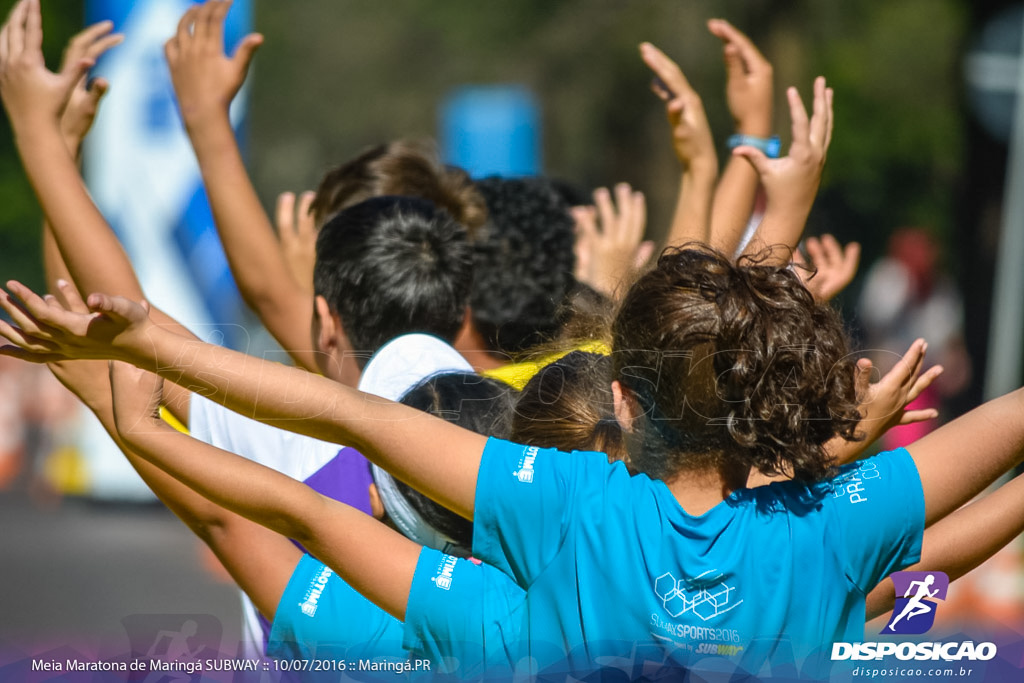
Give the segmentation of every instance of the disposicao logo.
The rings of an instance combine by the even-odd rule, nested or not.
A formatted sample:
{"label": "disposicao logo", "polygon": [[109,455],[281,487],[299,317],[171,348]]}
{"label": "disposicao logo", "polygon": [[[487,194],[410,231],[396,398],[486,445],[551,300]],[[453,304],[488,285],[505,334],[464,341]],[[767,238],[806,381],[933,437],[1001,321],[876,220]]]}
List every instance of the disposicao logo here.
{"label": "disposicao logo", "polygon": [[[881,634],[919,635],[925,633],[933,627],[938,601],[946,599],[949,581],[945,573],[937,571],[908,571],[892,573],[890,577],[894,584],[896,599],[891,618]],[[940,661],[988,661],[997,655],[997,646],[991,642],[955,641],[951,642],[861,642],[853,643],[841,642],[833,643],[831,660],[881,660],[886,657],[894,656],[899,660]]]}
{"label": "disposicao logo", "polygon": [[937,606],[937,600],[945,600],[949,584],[948,576],[942,572],[905,571],[892,573],[890,577],[894,583],[896,598],[891,620],[881,632],[883,634],[924,634],[933,627]]}

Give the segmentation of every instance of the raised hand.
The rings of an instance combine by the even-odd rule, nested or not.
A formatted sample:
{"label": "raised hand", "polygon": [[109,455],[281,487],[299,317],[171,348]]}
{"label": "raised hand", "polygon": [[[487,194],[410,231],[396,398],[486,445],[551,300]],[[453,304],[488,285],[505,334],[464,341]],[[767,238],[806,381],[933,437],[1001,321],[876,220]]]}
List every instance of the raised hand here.
{"label": "raised hand", "polygon": [[613,297],[623,282],[627,280],[634,270],[642,269],[653,253],[654,243],[642,241],[646,220],[646,205],[643,193],[632,189],[628,183],[621,183],[615,186],[615,201],[607,188],[600,188],[594,192],[595,206],[573,209],[578,231],[576,247],[577,255],[577,279],[589,285],[606,296]]}
{"label": "raised hand", "polygon": [[[75,84],[60,121],[60,128],[66,144],[73,155],[77,155],[81,143],[91,126],[97,113],[100,101],[109,88],[109,82],[103,78],[89,79],[84,74]],[[121,34],[112,34],[113,23],[109,21],[102,21],[86,28],[72,38],[66,48],[62,59],[61,72],[67,71],[82,60],[97,60],[103,53],[122,42],[125,37]]]}
{"label": "raised hand", "polygon": [[42,298],[20,283],[9,280],[7,286],[11,294],[0,291],[0,307],[10,316],[16,327],[0,320],[0,334],[14,345],[0,347],[0,354],[42,363],[78,359],[118,359],[120,345],[139,341],[151,324],[146,306],[121,297],[95,294],[89,296],[87,306],[80,298],[73,286],[63,281],[58,282],[58,289],[63,301],[51,295]]}
{"label": "raised hand", "polygon": [[[833,127],[833,96],[831,88],[827,88],[824,77],[818,77],[814,84],[813,114],[810,119],[796,88],[790,87],[787,92],[792,124],[792,141],[787,156],[771,160],[760,150],[751,146],[736,147],[732,154],[745,157],[756,169],[767,198],[765,217],[756,235],[747,249],[747,253],[756,252],[767,246],[783,245],[793,250],[802,232],[819,186]],[[789,253],[784,258],[774,256],[781,261],[788,261]]]}
{"label": "raised hand", "polygon": [[0,93],[16,136],[22,136],[34,126],[58,126],[60,118],[76,85],[95,62],[95,58],[86,54],[73,60],[68,60],[60,72],[54,73],[47,69],[42,52],[42,24],[39,0],[20,0],[13,8],[0,32]]}
{"label": "raised hand", "polygon": [[869,380],[872,370],[871,360],[862,359],[857,363],[858,375],[857,380],[862,398],[860,408],[862,415],[861,426],[867,433],[869,443],[893,426],[909,424],[935,418],[939,415],[935,409],[907,410],[907,406],[917,398],[943,371],[942,366],[936,365],[922,372],[927,343],[922,339],[917,339],[894,367],[876,383],[870,385]]}
{"label": "raised hand", "polygon": [[666,112],[672,130],[674,150],[681,163],[686,167],[699,164],[712,166],[717,175],[717,156],[701,98],[691,86],[678,65],[660,50],[650,43],[643,43],[640,47],[642,60],[649,66],[656,76],[652,89],[666,104]]}
{"label": "raised hand", "polygon": [[297,209],[295,193],[285,192],[279,195],[276,208],[276,225],[282,254],[297,285],[305,289],[311,298],[313,294],[313,273],[315,261],[315,249],[317,234],[315,223],[311,208],[315,196],[315,192],[307,191],[299,197]]}
{"label": "raised hand", "polygon": [[858,267],[861,250],[860,243],[850,242],[843,248],[832,235],[826,234],[819,239],[815,237],[808,237],[804,243],[808,258],[805,259],[799,250],[793,251],[793,261],[798,266],[795,271],[818,302],[825,303],[831,300],[853,280]]}
{"label": "raised hand", "polygon": [[723,19],[712,19],[708,21],[708,30],[723,42],[723,57],[727,72],[726,95],[729,110],[734,120],[737,132],[763,138],[772,134],[773,70],[771,65],[748,37]]}
{"label": "raised hand", "polygon": [[175,35],[165,43],[165,53],[179,105],[186,126],[190,126],[211,116],[226,115],[231,102],[243,84],[254,53],[263,41],[263,36],[256,33],[245,36],[231,57],[224,54],[224,20],[231,7],[231,0],[207,0],[203,4],[194,6],[186,11],[179,22]]}
{"label": "raised hand", "polygon": [[917,339],[894,368],[876,383],[871,384],[870,380],[874,369],[870,360],[863,358],[857,362],[855,380],[860,401],[859,410],[862,416],[857,429],[863,438],[858,441],[847,441],[839,436],[829,441],[829,451],[839,465],[859,459],[869,446],[893,426],[923,421],[937,417],[938,413],[935,409],[919,410],[907,410],[907,406],[921,394],[942,372],[942,366],[935,366],[922,373],[923,361],[927,346],[923,339]]}

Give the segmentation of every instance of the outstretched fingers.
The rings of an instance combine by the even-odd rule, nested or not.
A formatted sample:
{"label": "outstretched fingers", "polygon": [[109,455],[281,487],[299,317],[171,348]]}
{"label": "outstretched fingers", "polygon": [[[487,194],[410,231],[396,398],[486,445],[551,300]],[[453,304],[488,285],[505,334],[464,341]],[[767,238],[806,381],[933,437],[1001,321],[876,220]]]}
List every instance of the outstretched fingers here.
{"label": "outstretched fingers", "polygon": [[209,43],[210,49],[223,53],[224,49],[224,34],[223,27],[226,16],[232,5],[231,0],[208,0],[207,4],[212,6],[207,16],[206,25],[206,39]]}
{"label": "outstretched fingers", "polygon": [[826,83],[824,77],[820,76],[814,80],[814,94],[812,108],[813,114],[809,126],[809,141],[813,146],[824,149],[828,138],[831,116],[828,105],[828,98],[826,94]]}
{"label": "outstretched fingers", "polygon": [[275,212],[276,218],[276,224],[280,239],[284,240],[291,236],[295,229],[295,202],[296,198],[293,192],[287,191],[281,193],[277,199]]}
{"label": "outstretched fingers", "polygon": [[[17,327],[18,331],[36,338],[43,333],[42,327],[34,315],[28,311],[24,304],[16,299],[6,292],[0,292],[0,306]],[[44,308],[48,308],[47,304],[40,298],[40,303]]]}
{"label": "outstretched fingers", "polygon": [[827,119],[827,124],[824,145],[824,150],[826,153],[831,143],[834,125],[834,112],[833,103],[834,95],[832,87],[826,87],[825,92]]}
{"label": "outstretched fingers", "polygon": [[42,28],[42,21],[39,0],[28,0],[25,12],[25,21],[24,48],[34,52],[41,52],[43,35]]}
{"label": "outstretched fingers", "polygon": [[810,126],[807,111],[796,87],[790,86],[787,90],[787,99],[789,104],[791,120],[792,140],[792,146],[795,147],[809,142],[810,130]]}
{"label": "outstretched fingers", "polygon": [[726,53],[726,65],[730,72],[730,76],[739,76],[749,72],[769,67],[769,63],[753,42],[746,35],[724,19],[710,19],[707,24],[710,32],[725,43]]}
{"label": "outstretched fingers", "polygon": [[58,297],[65,309],[73,312],[86,314],[90,312],[85,302],[74,285],[63,279],[58,279],[56,282],[57,293]]}
{"label": "outstretched fingers", "polygon": [[180,50],[185,48],[191,41],[192,35],[192,30],[196,17],[202,6],[198,5],[194,5],[185,11],[179,21],[174,39],[176,48]]}
{"label": "outstretched fingers", "polygon": [[889,374],[895,382],[902,386],[911,386],[923,363],[924,355],[927,349],[927,345],[924,339],[920,338],[913,342],[907,351],[894,366]]}
{"label": "outstretched fingers", "polygon": [[611,197],[611,194],[607,188],[602,187],[594,191],[593,196],[601,228],[600,232],[603,234],[613,229],[616,223],[616,209]]}
{"label": "outstretched fingers", "polygon": [[907,404],[917,399],[923,391],[929,387],[942,373],[944,369],[942,365],[937,365],[930,368],[923,373],[917,376],[907,395]]}
{"label": "outstretched fingers", "polygon": [[642,59],[661,81],[670,92],[672,99],[682,94],[693,90],[679,66],[659,49],[652,44],[646,42],[641,44],[640,49]]}
{"label": "outstretched fingers", "polygon": [[21,56],[24,49],[25,39],[25,23],[28,6],[28,0],[21,0],[13,9],[7,23],[7,55],[9,59],[15,59]]}

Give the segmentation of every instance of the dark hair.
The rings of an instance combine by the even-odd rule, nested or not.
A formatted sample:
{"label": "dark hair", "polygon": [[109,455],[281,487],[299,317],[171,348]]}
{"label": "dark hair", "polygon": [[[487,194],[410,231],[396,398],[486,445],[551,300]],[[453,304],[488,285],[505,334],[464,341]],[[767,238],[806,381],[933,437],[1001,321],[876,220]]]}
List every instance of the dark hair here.
{"label": "dark hair", "polygon": [[626,455],[622,432],[614,416],[613,395],[610,387],[612,363],[608,356],[576,350],[569,353],[541,369],[526,385],[521,392],[512,417],[511,440],[521,443],[566,451],[579,450],[599,451],[608,455],[610,461],[622,460]]}
{"label": "dark hair", "polygon": [[610,328],[617,308],[612,300],[585,283],[576,282],[570,289],[556,315],[559,327],[558,335],[555,341],[561,343],[563,348],[577,346],[585,342],[604,341],[610,345]]}
{"label": "dark hair", "polygon": [[854,441],[859,414],[854,379],[855,365],[840,318],[831,308],[817,304],[795,274],[783,266],[763,265],[746,258],[737,266],[721,253],[699,245],[665,251],[654,268],[628,291],[613,325],[613,374],[628,391],[641,415],[636,425],[640,443],[629,451],[632,466],[654,478],[666,479],[684,470],[728,465],[741,471],[756,468],[765,474],[789,474],[805,483],[829,475],[834,464],[824,444],[837,434]]}
{"label": "dark hair", "polygon": [[[403,396],[401,403],[434,415],[480,434],[507,438],[509,421],[517,392],[502,382],[470,373],[448,373],[426,379]],[[446,535],[464,548],[472,547],[472,523],[440,505],[396,479],[395,484],[399,491],[424,519],[429,524]]]}
{"label": "dark hair", "polygon": [[413,332],[429,333],[452,342],[463,321],[472,274],[472,253],[464,228],[427,201],[404,197],[380,197],[368,200],[341,212],[321,229],[317,238],[314,274],[314,291],[325,298],[332,310],[336,312],[354,349],[372,353],[394,337]]}
{"label": "dark hair", "polygon": [[477,233],[474,239],[475,268],[470,303],[473,324],[491,351],[502,353],[518,353],[555,336],[558,330],[557,312],[574,282],[574,222],[568,206],[552,188],[549,181],[539,178],[510,179],[491,177],[478,181],[477,186],[487,203],[489,220]]}
{"label": "dark hair", "polygon": [[435,147],[431,142],[399,140],[369,148],[351,160],[327,172],[320,182],[311,209],[318,227],[342,210],[371,198],[388,195],[396,195],[420,198],[431,202],[448,213],[472,233],[485,222],[487,215],[485,203],[466,172],[456,167],[444,166],[440,161]]}

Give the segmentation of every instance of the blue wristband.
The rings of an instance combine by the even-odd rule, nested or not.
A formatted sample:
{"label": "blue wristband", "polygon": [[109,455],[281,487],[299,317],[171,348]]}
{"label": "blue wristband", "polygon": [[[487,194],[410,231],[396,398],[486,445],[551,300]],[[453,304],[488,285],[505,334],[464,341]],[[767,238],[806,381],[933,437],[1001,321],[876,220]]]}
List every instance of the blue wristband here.
{"label": "blue wristband", "polygon": [[749,146],[757,148],[770,158],[778,158],[781,150],[780,138],[776,136],[765,138],[740,134],[734,134],[728,138],[727,145],[730,150],[740,146]]}

